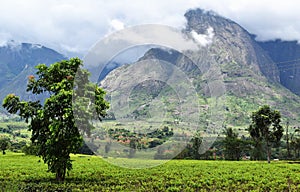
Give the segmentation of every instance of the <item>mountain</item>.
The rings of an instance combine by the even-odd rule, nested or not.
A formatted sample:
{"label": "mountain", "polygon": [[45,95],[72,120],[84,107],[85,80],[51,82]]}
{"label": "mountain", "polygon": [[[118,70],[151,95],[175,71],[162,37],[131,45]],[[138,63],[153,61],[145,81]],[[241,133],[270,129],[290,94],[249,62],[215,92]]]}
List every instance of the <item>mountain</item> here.
{"label": "mountain", "polygon": [[262,42],[258,42],[258,43],[270,56],[275,63],[276,63],[279,70],[280,76],[280,83],[293,92],[299,95],[300,95],[300,44],[297,43],[297,41],[283,41],[278,39],[278,40]]}
{"label": "mountain", "polygon": [[[235,22],[221,16],[216,13],[209,11],[205,11],[201,9],[194,9],[196,10],[191,10],[185,13],[185,16],[187,20],[186,32],[190,33],[193,31],[199,34],[205,34],[209,29],[213,29],[214,39],[213,45],[210,49],[221,57],[216,58],[218,63],[237,63],[241,68],[240,72],[236,70],[237,74],[241,74],[245,68],[252,68],[258,72],[262,73],[271,81],[275,82],[279,82],[279,74],[278,70],[276,66],[270,57],[263,50],[257,43],[251,34]],[[256,68],[259,67],[259,70]],[[225,56],[221,56],[222,54]]]}
{"label": "mountain", "polygon": [[190,77],[196,77],[202,74],[200,70],[194,62],[186,56],[175,50],[169,49],[155,48],[151,48],[137,61],[144,61],[154,59],[165,61],[171,64],[173,64],[178,68],[183,71]]}
{"label": "mountain", "polygon": [[[160,47],[138,47],[142,50],[141,54],[135,55],[136,50],[132,49],[129,59],[125,52],[120,58],[113,59],[99,78],[108,92],[119,88],[111,86],[123,72],[127,72],[131,77],[140,73],[139,68],[134,69],[129,67],[129,63],[135,60],[131,65],[149,60],[160,60],[171,64],[186,74],[193,84],[199,97],[201,106],[206,109],[211,104],[212,96],[217,89],[211,90],[207,82],[217,77],[225,88],[225,98],[222,111],[226,116],[225,124],[232,126],[245,127],[249,121],[249,114],[263,104],[270,104],[281,111],[285,119],[290,119],[296,123],[299,119],[299,97],[290,91],[299,94],[299,72],[298,67],[300,48],[296,42],[287,42],[278,40],[266,42],[257,42],[254,35],[252,35],[238,24],[213,12],[199,9],[186,11],[185,16],[187,21],[186,26],[182,33],[201,44],[201,49],[197,51],[189,50],[181,53],[176,50]],[[18,43],[11,41],[4,46],[0,47],[0,99],[13,92],[25,99],[32,99],[32,95],[25,92],[28,76],[35,73],[34,66],[40,63],[50,64],[67,58],[53,50],[40,45],[27,43]],[[164,97],[170,96],[171,87],[164,82],[158,81],[146,81],[133,88],[132,96],[131,103],[136,108],[138,113],[144,110],[143,115],[148,115],[145,102],[152,102],[157,96]],[[173,107],[170,113],[176,116],[179,110]],[[163,90],[167,91],[162,95],[158,94]],[[198,37],[205,36],[204,40]],[[134,71],[131,75],[129,69]],[[210,69],[217,69],[215,72]],[[132,55],[136,56],[132,60]]]}
{"label": "mountain", "polygon": [[44,63],[48,65],[61,60],[66,59],[66,57],[59,53],[53,50],[43,46],[37,44],[23,43],[18,43],[13,41],[9,41],[5,46],[0,47],[0,100],[2,101],[5,96],[10,93],[15,93],[16,95],[20,95],[22,99],[32,99],[33,96],[26,92],[26,88],[28,77],[29,75],[33,75],[36,73],[34,68],[37,64]]}
{"label": "mountain", "polygon": [[[182,32],[194,40],[198,40],[197,36],[206,35],[206,41],[202,41],[202,48],[198,51],[189,50],[182,53],[172,49],[160,48],[149,49],[136,63],[130,65],[138,67],[137,63],[147,60],[152,60],[165,61],[172,64],[186,73],[193,83],[199,96],[199,103],[201,108],[213,108],[213,101],[218,99],[212,92],[217,92],[222,88],[222,83],[225,88],[224,96],[222,102],[222,108],[216,114],[222,114],[226,116],[222,123],[224,126],[231,126],[240,128],[245,131],[250,121],[249,117],[252,111],[257,110],[260,105],[268,104],[281,111],[284,121],[289,120],[291,124],[296,125],[300,120],[300,98],[280,84],[281,80],[281,66],[276,65],[277,61],[273,61],[273,54],[269,55],[267,51],[261,47],[261,43],[255,41],[255,37],[236,23],[213,12],[209,12],[199,9],[196,9],[187,11],[185,15],[187,22],[186,28]],[[134,88],[130,94],[129,100],[134,100],[141,106],[133,106],[139,110],[138,114],[147,115],[147,110],[152,111],[149,107],[155,99],[158,90],[162,90],[163,83],[152,85],[150,81],[145,81]],[[121,74],[138,74],[142,72],[138,69],[127,65],[115,69],[100,83],[109,93],[119,89],[121,85],[113,82],[119,81]],[[220,86],[209,87],[207,82],[211,81],[214,78],[218,78]],[[213,124],[217,117],[209,118],[207,123]],[[171,112],[173,117],[179,109],[175,108]],[[170,92],[162,94],[165,96],[158,99],[163,100]],[[130,77],[123,82],[130,83]],[[216,68],[220,69],[215,71],[210,70]],[[173,108],[179,102],[173,104]],[[197,69],[201,70],[193,73]],[[223,94],[221,90],[219,94]]]}

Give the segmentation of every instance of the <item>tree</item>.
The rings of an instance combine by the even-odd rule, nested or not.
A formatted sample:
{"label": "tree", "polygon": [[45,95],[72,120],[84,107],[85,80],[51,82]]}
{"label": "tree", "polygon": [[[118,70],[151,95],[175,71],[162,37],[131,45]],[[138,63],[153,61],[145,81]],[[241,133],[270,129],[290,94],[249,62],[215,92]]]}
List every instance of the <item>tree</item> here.
{"label": "tree", "polygon": [[133,158],[136,153],[137,145],[138,142],[136,138],[132,138],[130,139],[129,148],[130,146],[129,152],[129,156],[127,157],[132,158]]}
{"label": "tree", "polygon": [[289,121],[287,121],[286,124],[286,140],[287,154],[287,158],[291,158],[290,147],[290,142],[289,127]]}
{"label": "tree", "polygon": [[238,138],[238,133],[234,132],[232,128],[225,128],[224,134],[225,132],[225,138],[223,142],[225,159],[232,160],[240,160],[242,154],[246,154],[248,151],[250,147],[250,142],[244,139]]}
{"label": "tree", "polygon": [[252,138],[254,142],[253,143],[254,148],[252,149],[251,156],[251,160],[263,160],[265,156],[264,152],[265,154],[265,152],[262,141],[258,139],[254,139]]}
{"label": "tree", "polygon": [[[29,81],[27,87],[27,91],[31,91],[34,95],[44,94],[49,96],[42,105],[40,101],[20,101],[19,97],[13,94],[7,95],[3,102],[3,107],[7,109],[9,113],[16,114],[25,119],[27,123],[30,121],[29,129],[32,133],[31,141],[38,146],[38,155],[42,157],[44,161],[48,166],[48,170],[56,174],[56,180],[60,182],[64,181],[65,177],[66,171],[72,169],[72,163],[70,157],[70,153],[76,153],[81,146],[83,142],[81,134],[85,134],[90,135],[90,132],[93,127],[89,120],[96,117],[101,120],[106,114],[106,110],[110,105],[104,100],[105,92],[95,84],[89,82],[88,77],[90,73],[80,67],[83,65],[81,60],[77,58],[72,59],[54,63],[48,67],[44,64],[40,64],[36,66],[37,72],[36,71],[37,79],[34,75],[29,76]],[[72,99],[80,102],[72,103]],[[76,126],[80,126],[79,130]],[[76,110],[76,117],[74,109]]]}
{"label": "tree", "polygon": [[35,155],[35,157],[38,153],[39,147],[35,144],[31,143],[30,145],[26,145],[22,148],[22,152],[26,155]]}
{"label": "tree", "polygon": [[291,139],[290,137],[291,141],[290,146],[294,153],[294,158],[298,159],[300,156],[300,140],[299,136],[300,128],[298,127],[294,127],[294,134],[291,134]]}
{"label": "tree", "polygon": [[297,160],[300,156],[300,138],[293,138],[292,142],[291,143],[291,150],[292,148],[294,152],[294,156]]}
{"label": "tree", "polygon": [[193,159],[200,159],[201,154],[200,153],[200,149],[202,142],[202,138],[199,132],[197,132],[193,137],[191,140],[192,146],[192,153]]}
{"label": "tree", "polygon": [[7,137],[1,137],[0,140],[0,149],[2,150],[2,154],[5,155],[6,154],[5,150],[7,150],[9,148],[10,144],[10,139]]}
{"label": "tree", "polygon": [[238,138],[238,134],[235,132],[234,132],[232,128],[225,128],[225,136],[226,136],[223,142],[224,146],[225,159],[232,160],[240,160],[242,149],[242,141]]}
{"label": "tree", "polygon": [[271,150],[272,144],[277,143],[278,143],[283,135],[283,128],[280,124],[281,120],[281,116],[280,112],[276,110],[272,110],[269,105],[265,105],[258,109],[259,110],[252,113],[251,118],[252,122],[248,129],[251,136],[257,145],[258,147],[264,141],[267,153],[267,158],[269,164],[270,162],[271,154]]}

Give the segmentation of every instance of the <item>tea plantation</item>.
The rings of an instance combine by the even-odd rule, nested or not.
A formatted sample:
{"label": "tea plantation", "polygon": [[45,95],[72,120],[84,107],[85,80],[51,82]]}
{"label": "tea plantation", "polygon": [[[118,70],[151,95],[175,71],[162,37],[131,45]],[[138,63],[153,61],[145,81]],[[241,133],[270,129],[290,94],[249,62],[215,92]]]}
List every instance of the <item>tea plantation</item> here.
{"label": "tea plantation", "polygon": [[[142,169],[132,169],[122,168],[108,163],[99,157],[94,156],[72,155],[73,165],[73,170],[68,175],[64,183],[56,183],[54,179],[54,175],[46,171],[47,167],[39,157],[33,156],[26,156],[21,153],[15,153],[9,152],[5,155],[0,155],[0,191],[86,191],[300,191],[300,164],[293,162],[273,161],[270,165],[265,162],[251,161],[207,161],[197,160],[172,160],[152,168]],[[125,161],[135,164],[144,162],[133,159],[120,159],[120,162]]]}

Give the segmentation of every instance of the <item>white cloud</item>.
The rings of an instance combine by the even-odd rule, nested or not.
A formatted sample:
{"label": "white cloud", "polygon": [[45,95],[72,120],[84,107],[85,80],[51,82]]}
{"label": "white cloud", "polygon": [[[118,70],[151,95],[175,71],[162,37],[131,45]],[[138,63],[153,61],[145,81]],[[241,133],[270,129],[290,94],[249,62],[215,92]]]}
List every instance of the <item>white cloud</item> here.
{"label": "white cloud", "polygon": [[12,38],[10,34],[6,32],[0,32],[0,47],[3,46],[7,45],[8,41],[8,40]]}
{"label": "white cloud", "polygon": [[279,38],[286,40],[300,40],[300,15],[299,13],[300,1],[290,0],[281,1],[267,0],[220,0],[216,1],[206,0],[176,0],[170,1],[154,0],[150,1],[142,0],[115,0],[111,1],[99,0],[89,0],[85,1],[79,0],[28,0],[24,1],[14,0],[1,0],[0,13],[0,44],[9,39],[13,39],[22,42],[30,42],[44,45],[65,53],[69,51],[85,54],[89,48],[113,29],[116,30],[121,29],[124,25],[129,26],[152,23],[169,25],[179,28],[184,26],[185,22],[184,14],[188,9],[197,7],[215,11],[235,21],[244,27],[250,32],[258,35],[258,39],[263,40]]}
{"label": "white cloud", "polygon": [[120,21],[116,19],[113,19],[110,23],[110,24],[114,31],[115,30],[120,30],[124,29],[124,23],[123,23]]}
{"label": "white cloud", "polygon": [[212,27],[208,27],[207,30],[206,34],[199,34],[195,31],[193,30],[192,29],[191,34],[195,41],[196,40],[200,45],[205,46],[206,46],[212,43],[213,41],[214,33],[214,29]]}

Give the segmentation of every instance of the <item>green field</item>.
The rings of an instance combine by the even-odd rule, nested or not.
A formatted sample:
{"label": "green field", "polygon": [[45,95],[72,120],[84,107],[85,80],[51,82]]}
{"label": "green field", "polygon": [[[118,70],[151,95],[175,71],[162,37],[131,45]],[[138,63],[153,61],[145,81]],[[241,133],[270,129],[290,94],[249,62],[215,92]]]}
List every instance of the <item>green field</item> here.
{"label": "green field", "polygon": [[[26,156],[21,153],[9,153],[6,155],[0,155],[0,191],[86,191],[300,191],[300,164],[279,161],[268,164],[266,162],[244,161],[235,162],[225,161],[208,161],[186,160],[173,160],[156,167],[145,169],[131,169],[121,168],[110,164],[98,157],[77,155],[72,156],[73,161],[73,169],[67,177],[65,183],[59,184],[54,181],[54,175],[50,173],[46,172],[47,166],[38,157],[32,156]],[[125,161],[129,161],[134,164],[143,162],[132,159],[130,160],[120,159],[120,162]]]}

